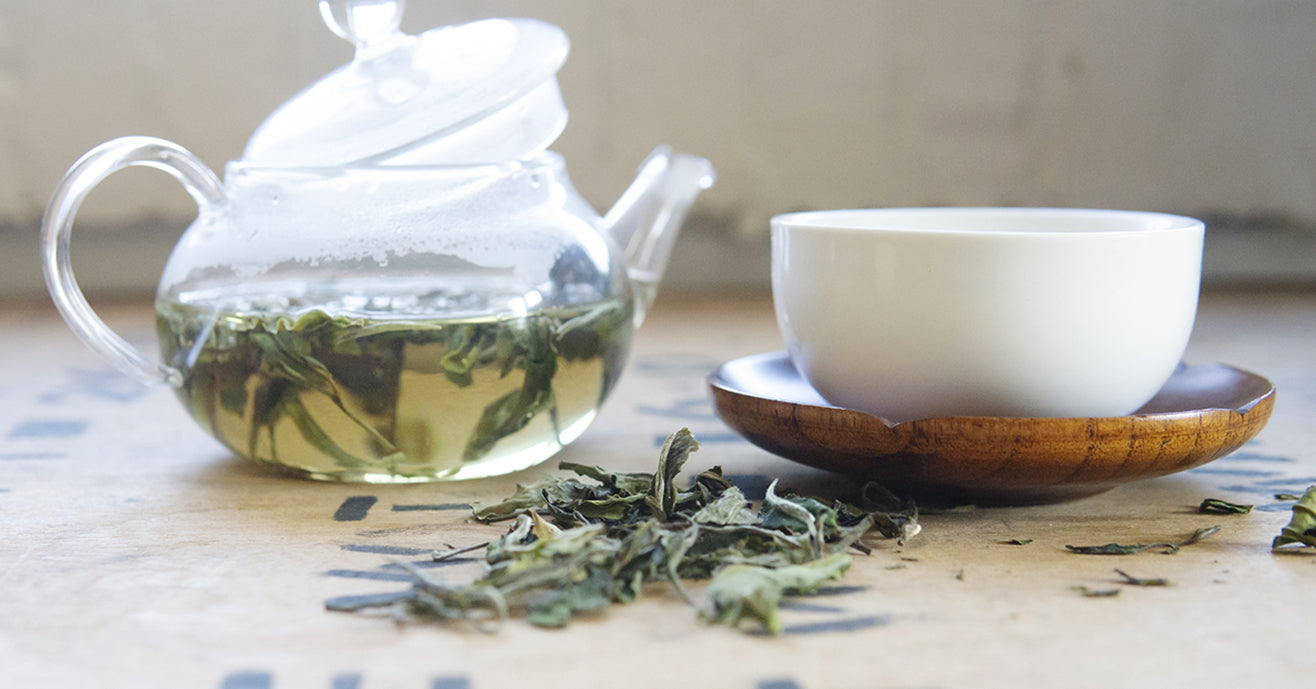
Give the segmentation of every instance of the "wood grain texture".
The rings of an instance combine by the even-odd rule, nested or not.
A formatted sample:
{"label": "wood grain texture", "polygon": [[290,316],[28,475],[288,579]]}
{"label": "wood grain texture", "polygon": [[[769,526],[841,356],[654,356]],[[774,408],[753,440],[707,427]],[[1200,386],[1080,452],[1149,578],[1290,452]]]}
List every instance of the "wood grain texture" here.
{"label": "wood grain texture", "polygon": [[1045,418],[947,417],[895,423],[861,412],[829,406],[817,399],[803,399],[786,354],[776,353],[729,362],[709,377],[718,415],[729,426],[758,446],[791,460],[930,497],[998,504],[1049,502],[1094,494],[1125,482],[1162,476],[1199,466],[1234,451],[1262,430],[1274,409],[1275,390],[1268,380],[1244,370],[1217,364],[1181,368],[1158,395],[1134,415],[1106,418]]}

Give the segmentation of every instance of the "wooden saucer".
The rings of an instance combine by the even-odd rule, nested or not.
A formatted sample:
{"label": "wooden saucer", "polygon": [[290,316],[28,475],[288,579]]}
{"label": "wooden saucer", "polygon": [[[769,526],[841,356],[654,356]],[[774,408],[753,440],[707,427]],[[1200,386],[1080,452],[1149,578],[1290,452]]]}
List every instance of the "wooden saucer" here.
{"label": "wooden saucer", "polygon": [[717,412],[727,425],[754,444],[770,452],[804,464],[878,482],[892,489],[945,501],[1002,504],[1053,502],[1099,493],[1125,482],[1162,476],[1193,468],[1229,454],[1259,433],[1273,412],[1275,387],[1262,376],[1221,364],[1182,366],[1152,400],[1131,416],[1098,418],[943,417],[895,423],[862,412],[830,406],[799,375],[784,352],[772,352],[729,361],[708,376]]}

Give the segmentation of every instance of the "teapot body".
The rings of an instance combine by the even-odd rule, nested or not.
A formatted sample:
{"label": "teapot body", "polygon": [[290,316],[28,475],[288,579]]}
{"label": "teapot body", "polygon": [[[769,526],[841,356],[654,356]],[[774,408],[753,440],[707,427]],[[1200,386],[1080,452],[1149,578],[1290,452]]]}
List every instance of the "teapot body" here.
{"label": "teapot body", "polygon": [[598,227],[598,214],[573,190],[560,156],[546,152],[529,161],[491,165],[459,166],[350,166],[319,168],[268,167],[231,163],[226,168],[223,203],[201,208],[197,219],[182,236],[165,267],[157,296],[173,300],[198,291],[264,289],[274,284],[349,282],[370,285],[434,279],[490,285],[548,306],[605,300],[631,291],[619,250]]}
{"label": "teapot body", "polygon": [[378,482],[460,479],[507,473],[542,461],[583,432],[621,372],[633,327],[634,297],[618,248],[597,227],[597,216],[571,187],[559,157],[547,153],[527,162],[477,166],[413,167],[270,168],[231,164],[226,172],[223,203],[202,211],[170,256],[155,301],[163,365],[177,372],[175,389],[194,420],[236,453],[318,478]]}
{"label": "teapot body", "polygon": [[[116,368],[145,381],[172,385],[196,421],[235,453],[317,478],[379,483],[474,478],[516,471],[546,459],[583,432],[620,374],[631,335],[650,304],[688,207],[715,176],[709,161],[659,146],[602,218],[573,190],[560,157],[549,149],[568,119],[555,76],[567,55],[568,39],[560,28],[531,19],[489,19],[408,35],[400,31],[402,0],[320,0],[321,15],[334,33],[356,45],[354,58],[281,105],[254,131],[239,162],[228,165],[223,182],[187,149],[154,137],[122,137],[99,145],[75,162],[55,189],[42,222],[42,268],[53,302],[75,334]],[[146,355],[110,329],[93,311],[74,278],[69,249],[74,215],[92,188],[117,171],[134,165],[160,169],[178,180],[198,204],[198,214],[167,262],[155,299],[161,357]]]}

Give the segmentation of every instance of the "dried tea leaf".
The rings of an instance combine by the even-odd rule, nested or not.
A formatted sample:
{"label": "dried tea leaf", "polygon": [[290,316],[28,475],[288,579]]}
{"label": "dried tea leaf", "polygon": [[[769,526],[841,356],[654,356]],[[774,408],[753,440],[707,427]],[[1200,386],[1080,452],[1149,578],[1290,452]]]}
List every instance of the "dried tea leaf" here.
{"label": "dried tea leaf", "polygon": [[1121,544],[1112,542],[1104,545],[1094,546],[1083,546],[1065,545],[1066,549],[1077,554],[1092,555],[1127,555],[1139,553],[1153,549],[1168,549],[1164,552],[1175,552],[1179,549],[1172,544]]}
{"label": "dried tea leaf", "polygon": [[698,449],[699,444],[688,429],[684,428],[668,436],[660,452],[658,468],[654,475],[653,483],[646,501],[658,521],[668,521],[675,512],[677,492],[674,481],[690,454]]}
{"label": "dried tea leaf", "polygon": [[1162,587],[1169,586],[1169,581],[1164,578],[1143,578],[1135,577],[1118,568],[1113,571],[1120,576],[1123,584],[1144,587]]}
{"label": "dried tea leaf", "polygon": [[1033,542],[1034,539],[1009,539],[1001,542],[1004,544],[1009,545],[1015,545],[1020,546],[1027,545]]}
{"label": "dried tea leaf", "polygon": [[1066,549],[1077,554],[1094,555],[1127,555],[1150,551],[1156,551],[1166,554],[1173,554],[1178,552],[1182,547],[1194,544],[1216,533],[1222,528],[1218,525],[1209,527],[1199,528],[1185,540],[1175,543],[1137,544],[1126,544],[1112,543],[1096,546],[1083,546],[1065,545]]}
{"label": "dried tea leaf", "polygon": [[744,621],[756,621],[771,634],[780,634],[782,630],[778,612],[781,598],[788,593],[815,593],[826,582],[839,579],[852,563],[848,555],[834,554],[808,563],[777,568],[738,564],[730,565],[716,572],[708,587],[708,606],[700,612],[702,619],[738,628]]}
{"label": "dried tea leaf", "polygon": [[730,525],[746,525],[755,523],[758,519],[749,502],[737,487],[733,486],[726,490],[717,498],[703,507],[692,516],[693,521],[699,524]]}
{"label": "dried tea leaf", "polygon": [[1213,498],[1208,498],[1203,500],[1198,509],[1199,513],[1208,514],[1243,514],[1250,513],[1255,505],[1233,503],[1219,499]]}
{"label": "dried tea leaf", "polygon": [[1219,532],[1223,528],[1219,525],[1215,525],[1208,527],[1197,528],[1191,536],[1187,539],[1177,544],[1178,547],[1181,547],[1195,544]]}
{"label": "dried tea leaf", "polygon": [[1099,598],[1114,597],[1119,595],[1120,589],[1091,589],[1082,585],[1077,585],[1072,587],[1072,589],[1079,592],[1082,596],[1092,598]]}
{"label": "dried tea leaf", "polygon": [[862,487],[859,502],[859,509],[873,515],[875,526],[884,537],[897,539],[898,544],[903,545],[920,533],[922,527],[918,520],[920,512],[911,497],[901,498],[876,482],[868,482]]}
{"label": "dried tea leaf", "polygon": [[760,515],[760,525],[764,528],[783,531],[789,534],[801,534],[807,536],[807,542],[813,557],[821,557],[823,540],[828,530],[834,532],[838,529],[836,511],[815,500],[793,496],[786,498],[777,496],[775,490],[778,481],[774,480],[768,485]]}
{"label": "dried tea leaf", "polygon": [[560,469],[571,471],[578,475],[598,481],[604,489],[616,491],[624,495],[635,495],[646,494],[652,490],[654,475],[650,473],[621,473],[609,472],[599,467],[584,465],[564,461],[559,464]]}
{"label": "dried tea leaf", "polygon": [[1293,515],[1289,524],[1282,529],[1281,534],[1275,537],[1272,543],[1272,549],[1277,549],[1287,545],[1298,544],[1309,547],[1316,547],[1316,486],[1311,486],[1292,508]]}

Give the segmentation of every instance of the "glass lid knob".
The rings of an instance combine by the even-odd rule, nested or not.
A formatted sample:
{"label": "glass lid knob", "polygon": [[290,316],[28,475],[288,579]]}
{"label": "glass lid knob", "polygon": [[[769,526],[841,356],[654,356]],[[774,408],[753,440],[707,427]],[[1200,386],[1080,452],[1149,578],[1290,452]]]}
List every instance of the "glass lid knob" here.
{"label": "glass lid knob", "polygon": [[388,43],[403,36],[399,29],[405,6],[405,0],[319,0],[319,6],[322,17],[331,30],[340,37],[353,43],[360,50],[368,50],[373,47]]}

